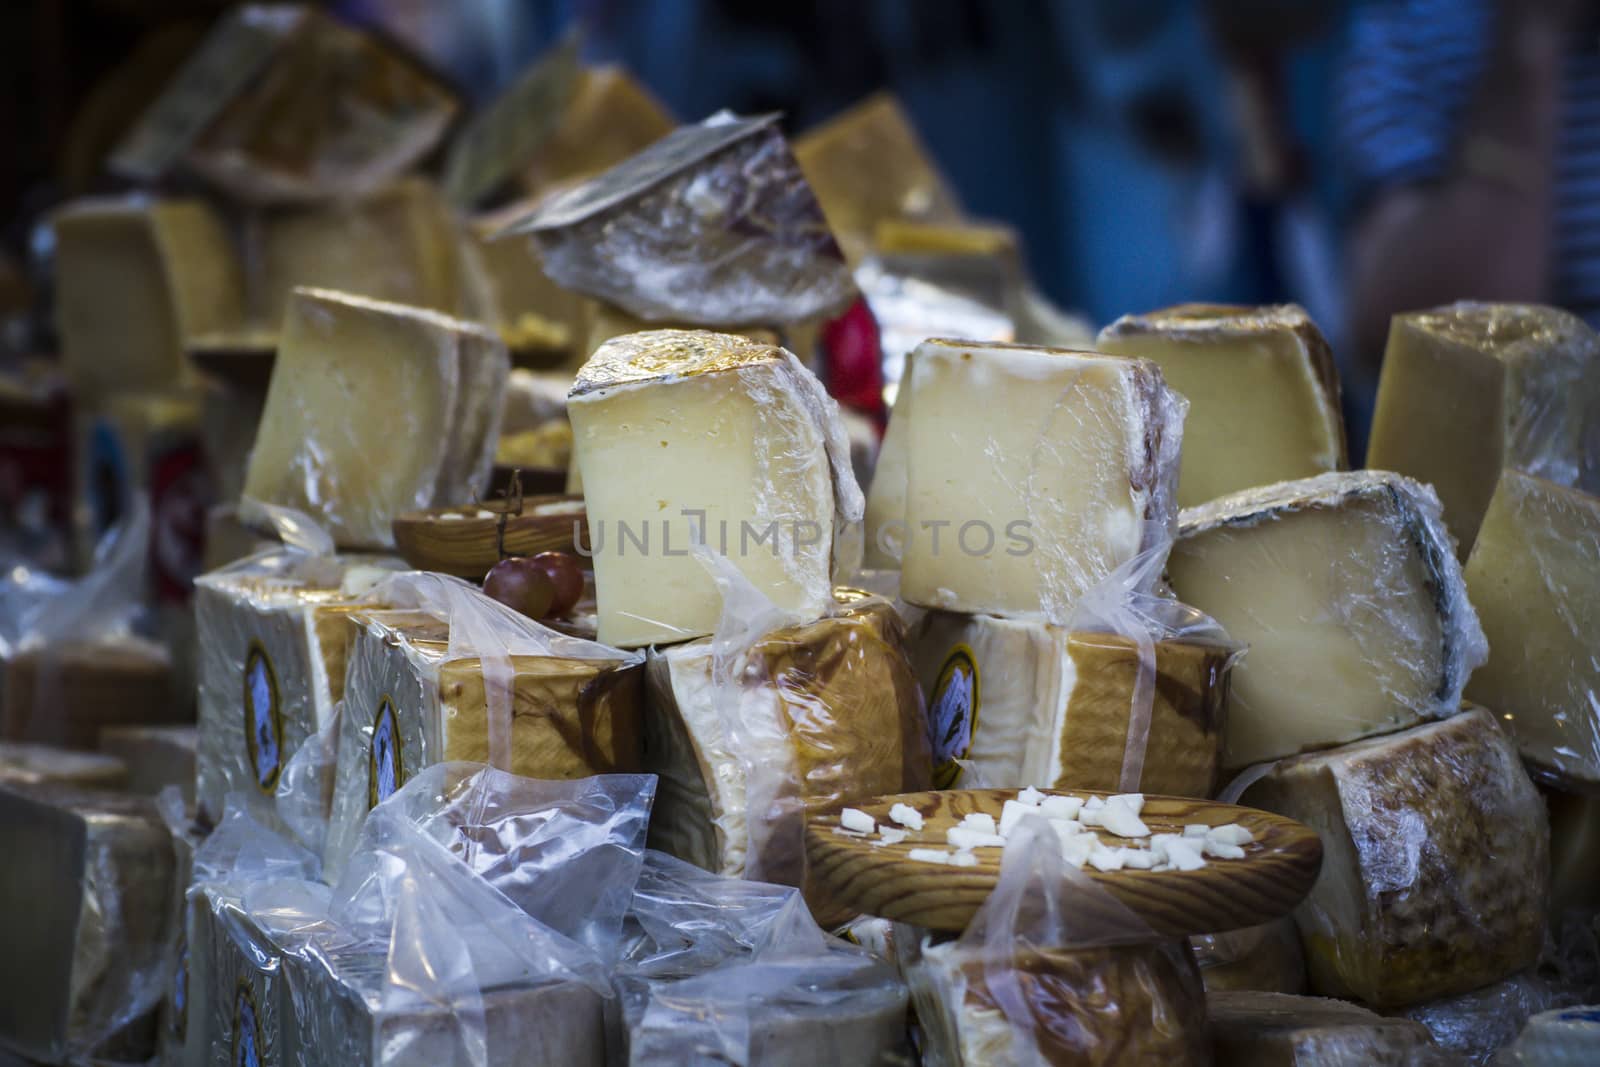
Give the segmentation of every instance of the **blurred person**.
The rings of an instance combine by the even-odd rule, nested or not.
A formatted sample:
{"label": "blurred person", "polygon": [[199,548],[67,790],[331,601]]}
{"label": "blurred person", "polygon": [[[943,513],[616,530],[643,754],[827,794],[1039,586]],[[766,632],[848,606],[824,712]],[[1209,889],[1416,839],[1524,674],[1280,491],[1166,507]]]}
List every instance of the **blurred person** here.
{"label": "blurred person", "polygon": [[1600,323],[1600,20],[1597,0],[1392,0],[1361,5],[1353,16],[1339,104],[1342,148],[1356,211],[1351,243],[1350,328],[1367,373],[1376,375],[1392,314],[1466,299],[1552,303]]}

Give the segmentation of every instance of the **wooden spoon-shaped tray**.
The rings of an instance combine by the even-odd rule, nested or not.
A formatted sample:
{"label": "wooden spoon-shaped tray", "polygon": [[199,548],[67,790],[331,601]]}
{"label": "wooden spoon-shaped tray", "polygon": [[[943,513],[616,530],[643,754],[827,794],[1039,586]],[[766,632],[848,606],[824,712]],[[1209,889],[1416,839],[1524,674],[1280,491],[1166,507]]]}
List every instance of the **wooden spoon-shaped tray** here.
{"label": "wooden spoon-shaped tray", "polygon": [[[404,513],[392,521],[397,553],[415,569],[436,571],[479,582],[501,558],[497,533],[498,517],[486,508],[467,506]],[[504,546],[505,555],[533,555],[547,551],[575,552],[574,531],[584,527],[586,515],[582,496],[543,495],[524,497],[521,514],[510,516],[505,525]]]}
{"label": "wooden spoon-shaped tray", "polygon": [[[1186,824],[1242,825],[1255,835],[1241,859],[1207,859],[1206,867],[1192,871],[1124,869],[1104,873],[1086,865],[1081,871],[1144,922],[1156,936],[1175,938],[1257,925],[1288,914],[1309,892],[1321,866],[1322,846],[1314,830],[1297,822],[1264,811],[1206,800],[1146,795],[1140,817],[1153,833],[1182,833]],[[996,885],[1000,873],[1001,847],[976,848],[977,867],[956,867],[910,859],[913,848],[948,850],[946,831],[970,813],[987,813],[999,821],[1005,801],[1017,797],[1016,788],[921,792],[856,801],[848,804],[874,817],[881,826],[894,826],[887,816],[892,805],[903,802],[923,814],[924,826],[896,844],[875,844],[877,833],[864,838],[839,832],[838,811],[813,816],[806,827],[810,885],[837,907],[947,932],[962,932]],[[1107,846],[1134,844],[1100,829],[1095,831]],[[1099,894],[1082,894],[1081,908],[1093,913]],[[1045,789],[1043,793],[1089,798],[1090,792]]]}

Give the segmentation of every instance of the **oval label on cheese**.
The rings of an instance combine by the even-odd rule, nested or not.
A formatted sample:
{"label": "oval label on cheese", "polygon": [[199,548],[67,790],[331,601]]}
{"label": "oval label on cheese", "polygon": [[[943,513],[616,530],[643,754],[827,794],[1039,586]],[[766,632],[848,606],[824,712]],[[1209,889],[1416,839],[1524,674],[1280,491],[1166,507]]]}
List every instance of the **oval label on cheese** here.
{"label": "oval label on cheese", "polygon": [[374,723],[369,759],[369,808],[374,807],[392,795],[403,783],[403,772],[401,760],[401,743],[392,700],[386,695],[381,701]]}
{"label": "oval label on cheese", "polygon": [[978,667],[971,649],[964,644],[958,644],[950,652],[940,670],[929,703],[930,723],[932,730],[934,772],[933,781],[936,789],[951,789],[961,777],[962,768],[957,761],[965,758],[970,750],[980,706],[980,683]]}
{"label": "oval label on cheese", "polygon": [[282,766],[282,718],[278,680],[270,658],[259,641],[252,641],[246,660],[243,681],[244,722],[245,738],[249,761],[259,788],[268,794],[275,789]]}
{"label": "oval label on cheese", "polygon": [[250,988],[245,979],[241,978],[236,994],[233,1017],[232,1067],[260,1067],[262,1062],[261,1049],[261,1038],[256,1005]]}

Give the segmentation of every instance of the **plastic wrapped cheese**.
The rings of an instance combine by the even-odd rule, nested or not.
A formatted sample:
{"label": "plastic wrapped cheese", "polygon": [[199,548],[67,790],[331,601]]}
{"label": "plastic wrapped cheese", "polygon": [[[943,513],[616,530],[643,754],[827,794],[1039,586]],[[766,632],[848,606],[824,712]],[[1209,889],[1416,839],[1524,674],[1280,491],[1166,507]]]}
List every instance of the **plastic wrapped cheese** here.
{"label": "plastic wrapped cheese", "polygon": [[1595,1062],[1600,1053],[1600,1004],[1545,1011],[1531,1019],[1506,1057],[1506,1067],[1578,1067]]}
{"label": "plastic wrapped cheese", "polygon": [[1169,560],[1170,579],[1177,596],[1217,619],[1249,652],[1233,674],[1225,739],[1225,766],[1235,768],[1404,727],[1457,710],[1467,677],[1486,659],[1487,646],[1431,488],[1380,470],[1329,474],[1233,494],[1183,512],[1180,535]]}
{"label": "plastic wrapped cheese", "polygon": [[1398,471],[1434,486],[1444,506],[1444,515],[1464,557],[1475,541],[1478,527],[1503,467],[1515,467],[1561,484],[1600,490],[1600,338],[1578,317],[1554,308],[1525,305],[1462,303],[1394,316],[1391,324],[1367,457],[1370,466]]}
{"label": "plastic wrapped cheese", "polygon": [[919,346],[902,391],[911,400],[901,593],[908,601],[925,607],[1065,623],[1076,599],[1140,553],[1170,541],[1176,516],[1175,489],[1185,401],[1167,388],[1155,363],[1127,358],[1012,345],[933,340]]}
{"label": "plastic wrapped cheese", "polygon": [[697,641],[652,652],[648,667],[650,706],[645,748],[648,768],[661,777],[652,830],[652,845],[713,872],[802,886],[806,869],[803,838],[806,815],[858,798],[926,789],[931,785],[929,746],[921,696],[905,650],[903,625],[888,600],[841,588],[834,613],[817,621],[770,630],[720,664],[714,641]]}
{"label": "plastic wrapped cheese", "polygon": [[152,799],[46,783],[0,787],[0,850],[7,858],[7,873],[0,881],[0,938],[14,962],[0,985],[0,1045],[28,1058],[54,1063],[75,1062],[91,1055],[141,1062],[153,1052],[150,1014],[162,996],[173,874],[173,848]]}
{"label": "plastic wrapped cheese", "polygon": [[122,726],[103,729],[100,736],[100,751],[119,758],[128,768],[128,788],[134,792],[156,795],[168,786],[176,786],[189,802],[193,803],[196,777],[197,729],[191,725],[170,726]]}
{"label": "plastic wrapped cheese", "polygon": [[1215,992],[1207,996],[1207,1011],[1216,1063],[1241,1067],[1444,1067],[1450,1062],[1432,1041],[1426,1028],[1406,1020],[1386,1018],[1356,1004],[1337,1000],[1272,992]]}
{"label": "plastic wrapped cheese", "polygon": [[1600,626],[1600,498],[1507,468],[1488,505],[1465,571],[1469,591],[1490,642],[1489,658],[1468,683],[1466,696],[1504,714],[1523,754],[1536,772],[1556,785],[1590,790],[1600,786],[1600,661],[1594,653],[1595,635]]}
{"label": "plastic wrapped cheese", "polygon": [[1407,1007],[1394,1014],[1423,1024],[1440,1047],[1459,1059],[1460,1063],[1474,1067],[1489,1067],[1500,1050],[1513,1043],[1530,1018],[1560,1003],[1560,992],[1552,985],[1531,971],[1466,993]]}
{"label": "plastic wrapped cheese", "polygon": [[1244,795],[1247,802],[1290,816],[1318,830],[1325,854],[1317,883],[1297,911],[1313,992],[1359,999],[1375,1006],[1395,1007],[1453,995],[1497,981],[1528,967],[1539,955],[1544,936],[1549,875],[1549,840],[1544,807],[1509,740],[1486,709],[1470,708],[1449,719],[1284,762]]}
{"label": "plastic wrapped cheese", "polygon": [[1159,365],[1169,386],[1189,400],[1178,492],[1179,506],[1190,507],[1235,491],[1345,468],[1348,463],[1340,404],[1339,377],[1329,345],[1302,308],[1291,305],[1260,307],[1182,305],[1142,315],[1123,317],[1100,331],[1097,350],[1150,359]]}
{"label": "plastic wrapped cheese", "polygon": [[769,598],[799,618],[816,618],[828,610],[835,571],[849,573],[859,559],[863,500],[850,465],[848,442],[835,404],[817,379],[784,349],[728,334],[665,330],[625,335],[602,346],[581,369],[569,403],[577,465],[581,469],[598,603],[600,640],[626,648],[710,635],[723,608],[712,581],[688,550],[697,537],[724,555]]}
{"label": "plastic wrapped cheese", "polygon": [[1306,988],[1306,965],[1298,930],[1292,918],[1285,917],[1270,923],[1219,934],[1194,936],[1191,940],[1207,993],[1242,991],[1254,991],[1283,994],[1300,994]]}
{"label": "plastic wrapped cheese", "polygon": [[[989,786],[1031,786],[1113,791],[1119,790],[1141,655],[1135,641],[1120,634],[1076,632],[1046,623],[936,611],[925,614],[910,643],[920,682],[927,695],[935,747],[936,785],[945,789],[960,783],[965,768]],[[1158,794],[1207,797],[1216,789],[1229,675],[1238,649],[1225,643],[1197,638],[1165,640],[1154,645],[1155,682],[1141,777],[1134,786]]]}
{"label": "plastic wrapped cheese", "polygon": [[547,273],[564,287],[609,302],[652,322],[688,321],[719,326],[802,323],[840,312],[856,295],[844,258],[772,115],[743,120],[723,113],[697,125],[684,126],[597,177],[542,201],[531,215],[511,225],[503,235],[533,234]]}
{"label": "plastic wrapped cheese", "polygon": [[245,498],[307,512],[325,525],[341,547],[392,547],[392,520],[403,511],[470,502],[485,488],[497,439],[509,359],[498,338],[475,325],[419,309],[322,290],[300,289],[291,302],[245,486]]}

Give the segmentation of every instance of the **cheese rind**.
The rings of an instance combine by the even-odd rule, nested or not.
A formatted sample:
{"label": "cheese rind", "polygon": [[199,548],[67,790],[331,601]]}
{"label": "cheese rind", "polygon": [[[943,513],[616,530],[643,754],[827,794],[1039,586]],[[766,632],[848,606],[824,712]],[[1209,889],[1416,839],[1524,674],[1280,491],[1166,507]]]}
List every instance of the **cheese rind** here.
{"label": "cheese rind", "polygon": [[1314,993],[1356,998],[1379,1007],[1396,1007],[1461,993],[1504,978],[1533,964],[1543,944],[1549,874],[1549,838],[1544,808],[1510,741],[1487,710],[1472,707],[1449,719],[1287,761],[1246,793],[1245,801],[1294,818],[1317,830],[1325,848],[1321,874],[1297,915]]}
{"label": "cheese rind", "polygon": [[1467,585],[1490,643],[1489,659],[1468,682],[1467,696],[1504,714],[1523,754],[1540,776],[1558,785],[1583,788],[1600,785],[1600,657],[1595,650],[1596,633],[1600,633],[1600,498],[1507,468],[1491,500],[1465,570]]}
{"label": "cheese rind", "polygon": [[627,335],[603,345],[581,370],[569,401],[576,466],[581,470],[598,602],[600,641],[626,648],[708,635],[716,629],[723,599],[703,565],[688,552],[697,531],[769,600],[796,619],[817,619],[831,604],[833,573],[854,570],[864,504],[849,461],[849,446],[836,407],[815,377],[784,349],[732,335],[695,331],[654,331]]}
{"label": "cheese rind", "polygon": [[[980,780],[993,787],[1030,786],[1109,791],[1120,788],[1139,654],[1134,641],[1119,635],[1069,631],[1063,627],[983,615],[929,612],[917,627],[911,645],[920,683],[927,696],[935,750],[936,786],[954,788],[964,772],[957,760],[967,761]],[[1235,650],[1223,645],[1173,640],[1155,643],[1156,681],[1140,785],[1151,793],[1202,797],[1212,795],[1219,770],[1228,679]]]}
{"label": "cheese rind", "polygon": [[1156,364],[1129,358],[1023,346],[932,340],[919,346],[905,382],[912,403],[907,441],[906,544],[902,561],[902,595],[913,604],[950,610],[1064,623],[1076,599],[1138,553],[1159,547],[1172,535],[1184,401],[1166,388]]}
{"label": "cheese rind", "polygon": [[1558,483],[1600,489],[1600,337],[1577,317],[1547,306],[1463,303],[1395,316],[1390,326],[1367,458],[1370,466],[1398,471],[1435,486],[1463,559],[1470,550],[1503,466],[1520,468]]}
{"label": "cheese rind", "polygon": [[1233,674],[1225,735],[1225,767],[1236,768],[1407,726],[1456,710],[1467,678],[1488,653],[1432,489],[1386,471],[1339,472],[1237,493],[1184,512],[1167,571],[1178,597],[1215,619],[1249,651]]}
{"label": "cheese rind", "polygon": [[285,330],[244,488],[246,497],[306,512],[324,523],[339,546],[385,548],[393,544],[392,519],[403,511],[469,502],[487,480],[501,415],[500,396],[510,365],[500,340],[477,326],[419,309],[319,290],[297,290]]}
{"label": "cheese rind", "polygon": [[1183,305],[1143,315],[1125,316],[1102,330],[1095,347],[1101,351],[1149,359],[1158,364],[1169,387],[1189,400],[1178,494],[1179,506],[1188,508],[1234,491],[1345,468],[1348,460],[1339,401],[1339,380],[1329,345],[1302,308],[1291,305],[1260,307]]}
{"label": "cheese rind", "polygon": [[1424,1027],[1408,1020],[1386,1018],[1358,1005],[1340,1000],[1265,992],[1209,992],[1206,1002],[1215,1062],[1233,1067],[1412,1067],[1445,1061]]}

